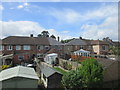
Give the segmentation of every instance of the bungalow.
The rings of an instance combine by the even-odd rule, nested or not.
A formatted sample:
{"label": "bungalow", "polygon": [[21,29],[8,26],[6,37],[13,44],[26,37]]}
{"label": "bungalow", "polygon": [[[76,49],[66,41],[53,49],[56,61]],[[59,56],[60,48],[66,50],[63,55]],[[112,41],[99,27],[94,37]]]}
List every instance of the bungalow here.
{"label": "bungalow", "polygon": [[62,77],[63,75],[59,72],[52,68],[47,66],[45,66],[41,68],[41,80],[43,81],[45,88],[60,88],[61,84]]}

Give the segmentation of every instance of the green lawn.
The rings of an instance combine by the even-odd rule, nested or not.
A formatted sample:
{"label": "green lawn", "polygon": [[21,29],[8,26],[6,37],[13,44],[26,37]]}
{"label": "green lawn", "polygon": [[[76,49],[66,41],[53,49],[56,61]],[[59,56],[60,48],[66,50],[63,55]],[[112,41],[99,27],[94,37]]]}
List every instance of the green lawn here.
{"label": "green lawn", "polygon": [[62,69],[58,67],[54,67],[54,69],[58,71],[63,74],[63,75],[67,73],[67,72]]}

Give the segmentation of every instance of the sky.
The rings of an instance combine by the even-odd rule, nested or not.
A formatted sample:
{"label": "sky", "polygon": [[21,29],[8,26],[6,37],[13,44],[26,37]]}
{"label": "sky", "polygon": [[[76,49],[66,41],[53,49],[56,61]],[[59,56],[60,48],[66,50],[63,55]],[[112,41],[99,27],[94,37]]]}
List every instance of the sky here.
{"label": "sky", "polygon": [[82,37],[88,39],[102,39],[105,37],[110,37],[110,39],[117,40],[118,40],[118,3],[116,2],[2,2],[0,5],[0,13],[2,16],[1,20],[0,21],[0,28],[2,28],[2,35],[0,35],[0,38],[3,38],[9,36],[29,36],[30,34],[34,34],[34,36],[36,36],[45,30],[45,31],[49,31],[50,35],[55,35],[56,37],[59,36],[61,40],[64,39],[77,38],[81,36]]}

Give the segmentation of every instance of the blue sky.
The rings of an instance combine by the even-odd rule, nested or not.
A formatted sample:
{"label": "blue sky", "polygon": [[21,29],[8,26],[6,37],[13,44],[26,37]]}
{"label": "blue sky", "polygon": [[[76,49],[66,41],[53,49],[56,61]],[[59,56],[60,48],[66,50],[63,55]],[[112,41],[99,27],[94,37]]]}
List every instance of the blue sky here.
{"label": "blue sky", "polygon": [[117,40],[117,3],[109,2],[63,2],[3,2],[1,6],[2,8],[2,18],[1,22],[3,22],[3,33],[2,37],[4,37],[12,35],[25,35],[27,36],[32,33],[33,33],[36,37],[38,33],[41,33],[41,31],[46,30],[50,32],[50,35],[53,34],[56,36],[60,36],[62,38],[60,39],[65,39],[82,36],[82,37],[86,38],[95,39],[101,39],[108,36],[112,39],[115,40]]}

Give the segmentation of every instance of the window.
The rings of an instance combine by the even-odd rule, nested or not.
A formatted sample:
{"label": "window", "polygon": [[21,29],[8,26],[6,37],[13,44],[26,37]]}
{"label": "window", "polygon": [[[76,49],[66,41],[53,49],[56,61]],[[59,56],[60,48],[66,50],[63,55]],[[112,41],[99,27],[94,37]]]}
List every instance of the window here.
{"label": "window", "polygon": [[106,50],[106,48],[104,44],[102,47],[102,50]]}
{"label": "window", "polygon": [[90,46],[88,46],[88,49],[92,49],[92,47]]}
{"label": "window", "polygon": [[45,56],[42,54],[37,54],[37,58],[43,58]]}
{"label": "window", "polygon": [[30,45],[24,45],[23,48],[25,50],[30,50]]}
{"label": "window", "polygon": [[44,46],[42,45],[40,45],[38,46],[37,47],[38,50],[43,50],[44,48]]}
{"label": "window", "polygon": [[4,46],[2,45],[0,45],[0,51],[4,50]]}
{"label": "window", "polygon": [[83,46],[80,46],[80,49],[83,49]]}
{"label": "window", "polygon": [[21,50],[21,46],[19,45],[17,45],[16,48],[16,50]]}
{"label": "window", "polygon": [[12,50],[12,46],[10,44],[8,47],[7,45],[7,50]]}
{"label": "window", "polygon": [[24,59],[24,56],[18,56],[18,60],[20,61]]}
{"label": "window", "polygon": [[49,47],[50,46],[45,46],[45,50],[46,48],[48,51]]}

